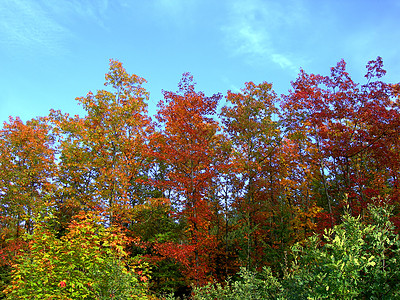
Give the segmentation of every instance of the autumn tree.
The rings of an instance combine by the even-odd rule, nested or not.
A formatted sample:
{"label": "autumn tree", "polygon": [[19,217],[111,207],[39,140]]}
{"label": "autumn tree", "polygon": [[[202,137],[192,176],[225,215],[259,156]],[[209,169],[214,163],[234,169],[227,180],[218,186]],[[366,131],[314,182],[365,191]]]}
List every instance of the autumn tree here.
{"label": "autumn tree", "polygon": [[353,81],[346,71],[346,65],[343,60],[338,63],[336,67],[332,68],[330,76],[308,74],[302,69],[296,81],[292,83],[293,90],[283,97],[282,108],[285,127],[289,138],[301,148],[304,154],[303,159],[309,166],[314,178],[312,194],[319,199],[319,204],[324,207],[331,216],[336,208],[348,193],[352,208],[357,212],[365,209],[369,198],[384,193],[393,186],[392,179],[388,173],[397,173],[389,170],[397,166],[393,150],[398,140],[396,133],[399,129],[399,109],[393,103],[393,93],[392,86],[379,80],[385,73],[382,60],[379,56],[376,61],[370,61],[367,65],[367,83],[361,86]]}
{"label": "autumn tree", "polygon": [[59,131],[61,152],[60,161],[60,175],[57,183],[61,186],[60,204],[65,211],[71,208],[90,210],[101,210],[105,211],[110,222],[114,222],[119,218],[129,219],[129,210],[139,202],[132,187],[140,176],[145,159],[143,155],[146,143],[146,136],[149,129],[149,119],[147,115],[147,109],[148,92],[141,86],[147,81],[136,75],[129,75],[118,61],[110,60],[110,69],[105,77],[106,81],[105,85],[113,90],[100,90],[95,94],[89,92],[86,97],[80,97],[76,99],[88,113],[83,117],[76,116],[72,118],[57,111],[52,111],[52,117]]}
{"label": "autumn tree", "polygon": [[8,299],[142,299],[147,299],[147,280],[146,267],[128,259],[124,247],[128,239],[118,228],[114,227],[103,228],[101,217],[92,212],[78,214],[71,222],[65,235],[59,239],[52,225],[55,220],[51,213],[45,212],[37,219],[34,232],[23,237],[30,243],[28,249],[16,259],[12,273],[12,282],[5,291]]}
{"label": "autumn tree", "polygon": [[[84,116],[73,116],[52,110],[49,117],[37,118],[24,123],[18,118],[10,118],[0,131],[0,272],[7,273],[21,246],[19,237],[26,233],[40,241],[41,233],[33,228],[51,233],[49,241],[58,252],[61,241],[68,241],[68,233],[81,225],[72,221],[76,215],[96,214],[96,228],[122,228],[130,242],[124,246],[131,256],[142,255],[153,264],[153,282],[148,286],[170,291],[180,285],[189,286],[224,280],[238,271],[240,266],[259,269],[268,264],[275,273],[280,264],[286,264],[292,244],[305,240],[314,230],[322,234],[324,227],[332,227],[342,219],[344,199],[348,199],[351,214],[362,214],[360,220],[368,217],[367,204],[384,195],[392,202],[400,201],[400,84],[391,84],[381,81],[386,72],[380,57],[367,64],[366,82],[362,84],[354,82],[346,70],[346,64],[343,60],[333,67],[329,76],[307,73],[301,70],[290,91],[279,98],[267,81],[257,85],[250,81],[238,92],[227,91],[227,105],[217,114],[221,93],[209,97],[195,89],[193,78],[188,72],[183,75],[177,92],[163,91],[164,99],[160,101],[154,123],[147,115],[148,92],[144,89],[145,79],[127,73],[120,62],[112,60],[105,78],[105,88],[76,99],[86,112]],[[57,219],[43,227],[37,226],[35,219],[39,211],[47,212],[54,208]],[[78,250],[80,238],[77,233],[74,238]],[[21,259],[20,266],[32,267]],[[52,284],[51,289],[57,290],[62,287]],[[254,273],[241,273],[247,278]],[[24,284],[16,279],[16,285]]]}
{"label": "autumn tree", "polygon": [[51,129],[45,118],[32,119],[24,124],[18,117],[14,118],[10,117],[9,123],[5,122],[0,134],[0,218],[2,235],[6,237],[18,237],[25,232],[31,233],[33,229],[33,218],[39,210],[43,209],[50,202],[54,189],[54,179],[56,174],[54,140],[51,133]]}
{"label": "autumn tree", "polygon": [[213,223],[216,217],[210,193],[211,180],[216,176],[216,171],[220,163],[218,159],[220,151],[218,129],[218,122],[211,117],[216,113],[218,101],[222,98],[219,94],[207,97],[201,92],[196,92],[193,77],[186,72],[179,84],[179,92],[164,92],[164,100],[160,101],[157,116],[159,130],[153,135],[151,143],[155,156],[167,165],[167,173],[165,179],[156,183],[165,193],[164,197],[169,198],[174,209],[173,213],[176,220],[185,226],[179,241],[159,244],[158,248],[161,254],[167,257],[172,257],[184,266],[184,272],[192,282],[203,283],[210,278],[214,270],[213,261],[213,251],[216,247],[216,237],[212,233]]}
{"label": "autumn tree", "polygon": [[10,280],[10,271],[15,258],[27,246],[22,237],[25,232],[32,233],[34,224],[34,219],[40,209],[45,209],[53,204],[55,187],[54,180],[56,173],[54,142],[51,132],[51,128],[45,118],[33,119],[24,123],[18,118],[9,117],[9,122],[5,122],[0,132],[0,298],[2,298],[2,291],[4,287]]}
{"label": "autumn tree", "polygon": [[280,128],[278,119],[279,115],[276,105],[277,97],[270,84],[265,82],[257,85],[249,81],[241,92],[235,93],[228,91],[227,97],[228,105],[223,108],[221,116],[224,124],[224,130],[232,146],[231,165],[228,184],[232,186],[232,207],[237,224],[236,233],[242,253],[242,259],[247,267],[261,265],[260,257],[266,257],[265,249],[274,247],[276,242],[282,242],[280,237],[275,239],[271,235],[271,229],[278,223],[285,224],[277,220],[279,213],[286,210],[286,204],[282,201],[281,176],[281,164],[279,156],[281,140]]}

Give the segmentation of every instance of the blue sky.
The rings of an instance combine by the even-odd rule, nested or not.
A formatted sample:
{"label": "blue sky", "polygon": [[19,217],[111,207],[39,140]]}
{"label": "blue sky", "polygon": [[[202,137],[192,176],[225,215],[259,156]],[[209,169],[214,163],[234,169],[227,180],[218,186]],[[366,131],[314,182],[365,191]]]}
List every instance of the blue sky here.
{"label": "blue sky", "polygon": [[396,0],[333,0],[285,0],[279,1],[263,0],[94,0],[0,0],[0,122],[8,121],[8,116],[19,116],[25,121],[34,117],[47,115],[50,109],[60,109],[73,115],[84,113],[74,98],[86,95],[88,91],[102,89],[110,58],[120,60],[129,73],[135,73],[149,81],[145,86],[150,93],[149,111],[152,116],[156,110],[156,103],[162,98],[161,89],[175,91],[183,72],[191,72],[197,83],[197,89],[209,94],[220,92],[225,95],[227,90],[238,91],[248,81],[259,83],[263,81],[272,82],[278,94],[286,93],[301,68],[310,73],[329,74],[329,69],[343,58],[348,64],[348,69],[354,80],[361,80],[365,72],[365,64],[379,55],[383,58],[387,73],[386,82],[400,82],[400,1]]}

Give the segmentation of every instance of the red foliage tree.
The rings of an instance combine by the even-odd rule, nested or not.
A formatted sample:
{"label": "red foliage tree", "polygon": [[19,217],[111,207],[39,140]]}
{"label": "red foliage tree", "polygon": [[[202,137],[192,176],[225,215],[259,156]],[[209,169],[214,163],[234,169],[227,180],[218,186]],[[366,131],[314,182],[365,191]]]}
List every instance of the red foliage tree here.
{"label": "red foliage tree", "polygon": [[359,213],[364,210],[368,201],[374,196],[388,194],[389,189],[392,195],[397,193],[398,180],[393,175],[398,173],[397,154],[400,110],[393,103],[393,86],[378,80],[385,74],[382,59],[378,57],[376,61],[370,61],[367,65],[367,83],[361,86],[352,80],[346,70],[346,63],[342,60],[331,71],[331,75],[325,77],[320,75],[308,74],[302,70],[297,80],[292,83],[293,89],[283,98],[282,109],[286,128],[291,139],[304,149],[308,149],[306,159],[313,167],[314,177],[319,184],[314,184],[314,195],[325,200],[318,202],[332,215],[334,206],[337,207],[347,196],[355,213]]}
{"label": "red foliage tree", "polygon": [[201,92],[196,92],[193,78],[190,74],[185,73],[180,83],[178,92],[164,92],[164,100],[159,102],[159,110],[156,116],[161,130],[153,135],[151,143],[155,156],[167,166],[166,179],[156,182],[159,188],[170,193],[165,197],[170,198],[172,205],[175,209],[174,215],[177,221],[185,225],[185,230],[178,245],[174,242],[159,244],[158,249],[161,254],[167,257],[172,257],[184,266],[184,272],[190,281],[204,283],[210,279],[215,268],[213,261],[213,249],[216,249],[216,236],[212,234],[212,230],[217,211],[212,209],[214,204],[210,196],[212,181],[215,177],[220,164],[219,157],[221,148],[218,123],[211,117],[216,113],[217,105],[222,95],[214,95],[208,98]]}

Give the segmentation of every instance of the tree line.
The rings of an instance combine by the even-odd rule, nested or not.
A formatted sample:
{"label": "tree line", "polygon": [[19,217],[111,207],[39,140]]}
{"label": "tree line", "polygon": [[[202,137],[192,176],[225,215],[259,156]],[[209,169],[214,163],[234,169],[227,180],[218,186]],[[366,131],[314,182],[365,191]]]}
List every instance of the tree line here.
{"label": "tree line", "polygon": [[[183,294],[210,283],[222,283],[239,272],[243,267],[257,272],[268,266],[275,277],[282,278],[294,259],[293,247],[310,237],[342,223],[344,211],[365,221],[370,215],[368,206],[389,203],[395,207],[391,219],[397,231],[400,224],[398,203],[400,193],[400,85],[384,82],[383,60],[379,57],[367,64],[364,84],[354,82],[346,70],[346,64],[343,60],[330,70],[330,75],[308,74],[302,69],[287,94],[278,96],[269,82],[257,84],[247,81],[241,91],[208,96],[197,90],[191,73],[184,73],[176,92],[164,91],[154,118],[147,113],[148,92],[144,87],[146,80],[134,74],[128,74],[119,61],[111,60],[104,89],[76,99],[87,113],[83,116],[74,116],[52,109],[48,115],[23,122],[17,117],[10,117],[0,132],[0,250],[1,284],[11,294],[22,288],[15,276],[24,273],[18,258],[29,253],[46,253],[46,249],[31,248],[46,234],[49,238],[41,242],[54,250],[53,259],[40,267],[55,270],[62,259],[71,260],[73,267],[69,272],[86,280],[88,266],[95,266],[98,258],[111,256],[119,261],[118,268],[126,269],[126,261],[134,258],[141,262],[128,268],[129,280],[142,285],[159,295],[171,292]],[[73,256],[65,256],[69,246],[78,240],[99,255],[95,258],[85,253],[86,265],[77,266]],[[61,274],[58,282],[53,283],[55,290],[68,287]],[[82,240],[76,229],[89,238],[98,238],[98,244]],[[96,276],[86,282],[87,294],[93,292],[92,283]],[[121,243],[110,244],[111,237],[120,237]],[[110,274],[117,271],[111,267],[100,272]],[[77,269],[84,273],[76,275]]]}

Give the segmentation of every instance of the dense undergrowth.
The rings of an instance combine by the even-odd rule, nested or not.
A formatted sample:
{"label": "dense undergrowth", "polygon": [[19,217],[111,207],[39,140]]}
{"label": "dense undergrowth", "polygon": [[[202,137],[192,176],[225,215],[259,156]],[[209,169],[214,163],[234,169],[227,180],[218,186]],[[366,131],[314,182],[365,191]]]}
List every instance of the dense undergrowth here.
{"label": "dense undergrowth", "polygon": [[[341,224],[325,231],[323,235],[314,235],[301,243],[295,244],[291,249],[289,265],[282,264],[283,277],[275,276],[268,266],[259,271],[242,268],[237,275],[222,283],[209,283],[203,286],[194,286],[191,295],[183,298],[198,300],[208,300],[219,299],[223,300],[264,299],[400,299],[400,239],[391,220],[392,206],[371,206],[364,220],[349,213],[345,213]],[[51,219],[51,214],[36,224],[35,233],[24,237],[30,245],[29,250],[22,253],[15,262],[8,284],[3,281],[5,288],[2,298],[11,299],[178,299],[173,295],[156,295],[149,290],[148,281],[152,278],[147,264],[138,257],[136,261],[129,259],[123,249],[123,235],[115,233],[113,228],[105,229],[94,215],[81,216],[69,226],[68,233],[59,240],[47,225]]]}

